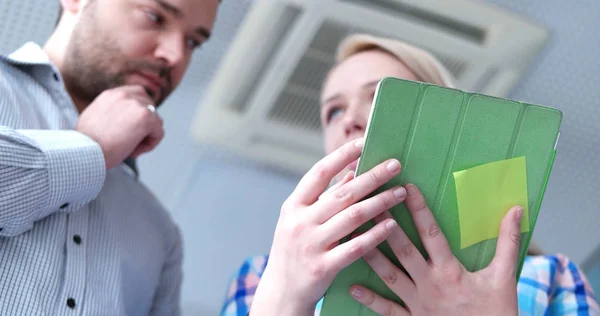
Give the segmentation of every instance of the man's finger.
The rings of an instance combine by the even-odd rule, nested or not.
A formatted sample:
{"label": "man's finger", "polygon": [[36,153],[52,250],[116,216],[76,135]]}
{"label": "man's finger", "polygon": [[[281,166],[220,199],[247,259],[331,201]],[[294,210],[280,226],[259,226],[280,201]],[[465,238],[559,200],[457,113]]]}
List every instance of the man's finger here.
{"label": "man's finger", "polygon": [[145,103],[148,101],[152,102],[151,98],[148,94],[145,89],[142,85],[127,85],[123,86],[120,86],[111,90],[112,91],[119,91],[125,93],[125,96],[132,98],[141,99]]}
{"label": "man's finger", "polygon": [[523,213],[523,207],[514,207],[503,218],[500,229],[495,255],[490,266],[495,268],[501,275],[507,276],[516,277],[516,270],[518,257],[521,233],[520,225]]}
{"label": "man's finger", "polygon": [[289,201],[295,203],[306,205],[312,205],[324,191],[331,181],[333,177],[339,173],[349,164],[360,157],[364,143],[364,139],[360,138],[344,145],[322,159],[310,169],[308,173],[302,178],[294,191],[290,196]]}
{"label": "man's finger", "polygon": [[132,155],[133,158],[137,158],[143,154],[144,154],[153,150],[158,146],[162,139],[163,138],[154,138],[148,137],[142,141],[136,148],[133,152]]}
{"label": "man's finger", "polygon": [[406,186],[408,195],[405,203],[410,212],[416,227],[419,233],[420,238],[433,264],[438,266],[451,261],[458,261],[453,254],[448,243],[439,226],[435,218],[427,205],[423,196],[415,185],[410,184]]}
{"label": "man's finger", "polygon": [[154,138],[149,136],[148,136],[136,147],[132,154],[132,158],[137,158],[143,154],[144,154],[153,150],[157,147],[162,140],[162,136]]}
{"label": "man's finger", "polygon": [[[160,142],[164,137],[165,132],[164,127],[163,121],[160,117],[153,113],[151,113],[151,118],[149,123],[150,125],[150,129],[149,136],[152,142]],[[150,111],[146,109],[149,113]]]}
{"label": "man's finger", "polygon": [[115,89],[117,91],[123,92],[125,98],[132,99],[134,100],[149,111],[148,107],[151,106],[156,109],[157,105],[151,96],[146,89],[146,88],[140,85],[130,85],[126,86],[122,86]]}
{"label": "man's finger", "polygon": [[[146,121],[148,131],[147,131],[146,135],[137,146],[132,154],[133,157],[136,158],[143,154],[153,150],[156,146],[157,147],[164,137],[165,132],[162,120],[157,116],[150,112],[147,116],[147,123]],[[150,111],[146,109],[141,109],[148,112]]]}
{"label": "man's finger", "polygon": [[365,288],[361,286],[355,285],[350,288],[350,293],[354,299],[355,299],[360,303],[366,306],[374,312],[380,315],[389,316],[389,315],[398,316],[409,316],[410,314],[407,310],[398,304],[394,302],[384,298],[370,290]]}
{"label": "man's finger", "polygon": [[132,158],[136,159],[140,157],[142,155],[152,150],[153,147],[145,143],[143,143],[138,146],[138,148],[137,146],[131,155]]}

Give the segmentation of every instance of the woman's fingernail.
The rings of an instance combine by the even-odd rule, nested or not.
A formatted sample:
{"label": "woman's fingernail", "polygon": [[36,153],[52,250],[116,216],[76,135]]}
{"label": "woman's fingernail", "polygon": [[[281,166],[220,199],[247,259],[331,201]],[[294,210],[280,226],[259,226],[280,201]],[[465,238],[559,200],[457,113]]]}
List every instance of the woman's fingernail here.
{"label": "woman's fingernail", "polygon": [[352,291],[351,295],[357,298],[361,298],[363,294],[363,291],[361,289],[357,288],[356,288]]}
{"label": "woman's fingernail", "polygon": [[406,184],[406,189],[408,196],[412,196],[416,195],[417,191],[416,192],[416,187],[412,184],[408,184],[407,186]]}
{"label": "woman's fingernail", "polygon": [[518,207],[516,213],[516,219],[518,223],[520,223],[523,215],[524,210],[523,207]]}
{"label": "woman's fingernail", "polygon": [[396,221],[392,220],[393,221],[388,221],[385,225],[386,229],[390,230],[388,231],[392,231],[396,228],[397,224]]}
{"label": "woman's fingernail", "polygon": [[406,195],[406,189],[405,189],[402,187],[401,187],[394,190],[393,193],[397,199],[401,199],[405,197]]}
{"label": "woman's fingernail", "polygon": [[360,138],[356,140],[354,144],[357,148],[362,148],[364,144],[364,138]]}
{"label": "woman's fingernail", "polygon": [[391,161],[387,164],[387,170],[390,172],[397,172],[400,168],[400,163],[396,160],[395,159]]}

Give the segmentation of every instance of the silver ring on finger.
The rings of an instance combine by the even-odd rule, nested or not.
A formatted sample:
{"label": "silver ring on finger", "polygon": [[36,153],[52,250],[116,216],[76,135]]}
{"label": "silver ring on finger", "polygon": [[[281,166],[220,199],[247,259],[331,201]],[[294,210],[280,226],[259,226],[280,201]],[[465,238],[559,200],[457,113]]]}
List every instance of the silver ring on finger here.
{"label": "silver ring on finger", "polygon": [[150,104],[149,104],[146,106],[149,111],[153,113],[157,112],[156,111],[156,109],[154,105]]}

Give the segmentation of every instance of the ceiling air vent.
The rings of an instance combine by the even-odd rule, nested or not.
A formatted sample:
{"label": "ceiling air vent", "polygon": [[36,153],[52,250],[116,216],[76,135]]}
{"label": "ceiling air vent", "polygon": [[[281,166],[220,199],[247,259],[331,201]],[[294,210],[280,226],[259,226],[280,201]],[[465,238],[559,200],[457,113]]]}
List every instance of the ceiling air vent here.
{"label": "ceiling air vent", "polygon": [[323,156],[319,111],[320,86],[333,62],[336,46],[347,34],[363,32],[400,39],[431,51],[453,74],[458,88],[501,97],[507,96],[532,61],[544,46],[549,36],[546,29],[520,16],[481,1],[471,0],[440,1],[436,0],[402,1],[397,0],[255,0],[209,88],[200,102],[193,128],[194,135],[198,141],[226,148],[253,159],[302,174]]}

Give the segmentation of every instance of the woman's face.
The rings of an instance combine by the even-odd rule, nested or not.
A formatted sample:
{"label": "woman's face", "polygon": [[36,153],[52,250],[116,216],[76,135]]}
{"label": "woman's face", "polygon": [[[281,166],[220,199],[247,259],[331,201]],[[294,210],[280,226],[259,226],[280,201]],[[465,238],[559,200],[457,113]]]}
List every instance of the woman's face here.
{"label": "woman's face", "polygon": [[[377,84],[383,77],[393,77],[411,80],[417,80],[417,76],[396,58],[389,54],[379,50],[369,50],[353,55],[332,69],[323,87],[321,98],[321,122],[324,133],[325,147],[327,155],[344,144],[354,139],[364,136],[365,130]],[[347,167],[339,176],[355,170],[356,162]]]}

